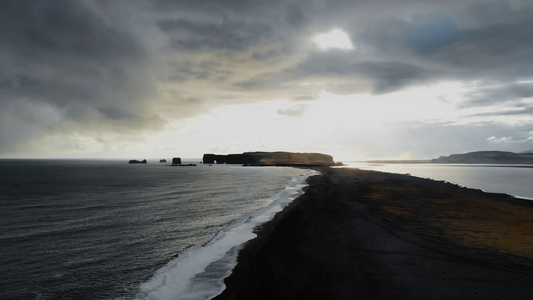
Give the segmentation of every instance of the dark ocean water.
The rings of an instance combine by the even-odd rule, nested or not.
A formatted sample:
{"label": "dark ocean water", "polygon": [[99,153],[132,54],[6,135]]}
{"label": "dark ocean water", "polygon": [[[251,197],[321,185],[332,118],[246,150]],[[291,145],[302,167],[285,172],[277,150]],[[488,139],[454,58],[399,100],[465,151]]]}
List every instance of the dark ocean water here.
{"label": "dark ocean water", "polygon": [[[157,299],[162,297],[150,292],[154,285],[162,286],[154,274],[168,278],[167,271],[182,272],[173,263],[184,250],[201,256],[212,250],[198,250],[199,245],[204,245],[236,222],[256,213],[259,208],[272,206],[274,201],[288,201],[296,195],[309,171],[294,168],[268,167],[246,167],[226,165],[187,167],[170,167],[154,162],[143,165],[130,165],[122,161],[43,160],[0,160],[0,267],[0,299],[127,299],[136,298]],[[141,283],[145,288],[140,294]]]}

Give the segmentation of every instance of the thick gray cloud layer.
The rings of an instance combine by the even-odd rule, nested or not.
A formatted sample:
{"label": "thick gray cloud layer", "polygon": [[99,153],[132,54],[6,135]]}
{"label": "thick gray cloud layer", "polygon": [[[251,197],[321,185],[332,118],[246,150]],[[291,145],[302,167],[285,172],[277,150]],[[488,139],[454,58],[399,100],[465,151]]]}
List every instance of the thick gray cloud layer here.
{"label": "thick gray cloud layer", "polygon": [[[533,74],[533,2],[526,0],[431,1],[405,0],[352,1],[290,0],[260,1],[247,0],[117,1],[9,1],[0,1],[0,140],[0,154],[20,150],[34,139],[56,135],[72,136],[81,135],[92,136],[105,146],[113,139],[162,129],[170,120],[195,116],[217,106],[289,97],[297,101],[312,100],[322,90],[341,94],[354,93],[385,94],[413,86],[447,80],[478,82],[479,86],[459,107],[485,107],[504,102],[516,103],[518,109],[500,114],[531,114],[532,107],[521,100],[533,96],[530,80]],[[340,27],[349,34],[355,49],[322,51],[315,48],[310,37]],[[303,104],[296,104],[294,109],[277,111],[283,115],[298,116],[306,110]],[[521,130],[533,131],[533,127]]]}
{"label": "thick gray cloud layer", "polygon": [[146,82],[150,80],[142,76],[142,68],[146,58],[141,42],[114,22],[113,17],[103,12],[103,8],[89,2],[71,1],[2,1],[0,5],[0,42],[3,46],[0,50],[0,126],[1,152],[16,149],[18,143],[43,135],[65,133],[76,133],[97,135],[101,132],[111,131],[122,133],[147,128],[161,128],[163,121],[151,111],[145,100],[152,87]]}

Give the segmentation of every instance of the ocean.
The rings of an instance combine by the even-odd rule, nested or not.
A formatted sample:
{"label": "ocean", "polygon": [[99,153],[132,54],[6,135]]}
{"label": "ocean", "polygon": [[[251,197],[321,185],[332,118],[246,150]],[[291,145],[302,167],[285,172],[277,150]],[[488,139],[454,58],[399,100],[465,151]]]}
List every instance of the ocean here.
{"label": "ocean", "polygon": [[[223,278],[227,277],[236,263],[236,256],[241,245],[254,237],[253,228],[269,219],[302,192],[307,177],[317,173],[311,170],[283,167],[242,167],[238,165],[202,165],[199,159],[186,163],[197,163],[197,167],[172,167],[150,160],[148,164],[129,165],[127,161],[99,160],[0,160],[0,274],[0,299],[210,299],[224,289]],[[490,192],[505,193],[524,198],[533,199],[533,166],[495,165],[348,164],[348,166],[398,173],[447,181]]]}
{"label": "ocean", "polygon": [[317,172],[311,170],[283,167],[243,167],[236,165],[203,165],[197,160],[183,163],[198,163],[196,167],[171,167],[151,160],[147,164],[129,165],[127,161],[99,160],[0,160],[0,267],[0,299],[209,299],[224,289],[223,278],[229,275],[235,263],[239,245],[254,237],[253,228],[260,223],[265,222],[301,193],[307,177]]}
{"label": "ocean", "polygon": [[347,167],[403,174],[408,174],[419,177],[444,181],[471,188],[480,189],[486,192],[499,193],[505,193],[520,198],[533,200],[533,165],[508,164],[386,164],[364,163],[347,163]]}

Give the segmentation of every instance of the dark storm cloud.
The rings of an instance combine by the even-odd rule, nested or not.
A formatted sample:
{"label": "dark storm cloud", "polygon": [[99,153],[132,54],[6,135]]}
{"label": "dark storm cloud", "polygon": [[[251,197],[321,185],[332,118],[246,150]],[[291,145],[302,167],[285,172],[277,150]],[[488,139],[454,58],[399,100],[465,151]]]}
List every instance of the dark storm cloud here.
{"label": "dark storm cloud", "polygon": [[[468,1],[459,6],[451,2],[443,7],[443,1],[434,1],[437,5],[433,8],[418,9],[414,8],[408,18],[401,14],[383,14],[364,25],[356,23],[352,27],[355,31],[351,34],[355,40],[359,39],[373,54],[372,59],[386,60],[412,65],[417,68],[426,70],[432,80],[450,79],[467,81],[472,80],[494,80],[511,83],[516,80],[533,76],[533,20],[530,16],[533,12],[531,3],[522,2],[523,6],[512,8],[507,1]],[[408,9],[413,4],[405,1],[399,8]]]}
{"label": "dark storm cloud", "polygon": [[122,109],[112,108],[98,108],[98,111],[104,116],[108,119],[112,120],[133,119],[139,118],[138,116],[134,116],[121,110]]}
{"label": "dark storm cloud", "polygon": [[234,74],[234,72],[230,70],[226,70],[220,69],[221,64],[214,61],[203,61],[199,63],[191,61],[183,60],[185,61],[173,62],[169,63],[171,64],[173,70],[173,74],[170,79],[174,81],[182,82],[188,80],[194,79],[199,80],[204,80],[208,79],[211,81],[224,81],[228,77]]}
{"label": "dark storm cloud", "polygon": [[289,4],[286,10],[285,15],[285,20],[290,26],[299,27],[303,26],[310,21],[308,19],[305,15],[302,9],[302,8],[297,5],[293,4]]}
{"label": "dark storm cloud", "polygon": [[[162,129],[166,121],[198,115],[216,106],[274,99],[311,100],[322,91],[337,93],[390,93],[422,84],[436,83],[442,80],[480,83],[459,107],[489,106],[504,102],[524,106],[515,112],[521,115],[532,113],[525,98],[531,98],[533,92],[529,85],[516,83],[533,78],[533,3],[529,0],[469,0],[465,1],[379,0],[375,1],[351,0],[278,0],[272,1],[228,0],[78,1],[56,0],[27,2],[29,1],[0,1],[0,137],[0,153],[12,152],[25,142],[46,135],[63,134],[98,135],[102,133],[131,134]],[[310,40],[314,35],[327,32],[335,28],[345,30],[354,45],[354,50],[318,50]],[[296,116],[301,111],[287,109],[277,113]]]}
{"label": "dark storm cloud", "polygon": [[[379,94],[394,91],[414,83],[419,83],[425,81],[431,74],[425,70],[413,65],[399,62],[389,61],[374,62],[372,61],[357,61],[356,54],[344,51],[331,51],[323,53],[316,53],[300,64],[292,68],[285,70],[280,74],[276,73],[269,73],[261,75],[238,84],[238,86],[249,89],[260,89],[283,88],[292,82],[297,81],[305,81],[314,78],[320,78],[327,81],[321,85],[320,88],[340,93],[353,92],[364,92],[365,90],[359,82],[370,82],[372,86],[372,93]],[[348,83],[342,84],[347,81]]]}
{"label": "dark storm cloud", "polygon": [[447,18],[437,16],[435,17],[431,16],[417,24],[412,25],[407,35],[406,39],[409,46],[415,51],[419,53],[429,53],[448,46],[457,41],[458,37],[457,29],[453,21]]}
{"label": "dark storm cloud", "polygon": [[[89,1],[1,1],[0,6],[0,50],[0,67],[3,71],[0,76],[0,129],[3,142],[0,151],[15,150],[18,141],[50,134],[74,132],[85,132],[90,134],[96,131],[126,132],[143,128],[161,127],[162,121],[152,114],[144,101],[151,88],[141,76],[140,68],[146,56],[140,43],[101,7]],[[14,120],[7,115],[14,113],[25,116]],[[123,118],[135,115],[144,116],[135,118]],[[127,120],[126,124],[120,125],[121,120]]]}
{"label": "dark storm cloud", "polygon": [[252,52],[251,57],[253,60],[267,62],[280,57],[285,53],[284,49],[278,48],[274,48],[276,49],[255,50]]}
{"label": "dark storm cloud", "polygon": [[418,81],[419,83],[429,73],[415,66],[398,62],[362,62],[357,65],[358,74],[371,78],[374,82],[374,93],[382,93],[397,90]]}
{"label": "dark storm cloud", "polygon": [[494,105],[503,104],[512,105],[512,109],[499,110],[495,112],[475,114],[474,116],[533,116],[533,103],[524,101],[529,98],[533,98],[533,86],[531,82],[526,82],[524,83],[520,83],[508,84],[497,87],[485,86],[480,87],[474,92],[466,96],[466,101],[461,104],[462,107],[489,107]]}
{"label": "dark storm cloud", "polygon": [[[246,1],[228,2],[226,6],[220,1],[201,2],[194,4],[187,2],[189,9],[204,7],[202,18],[197,21],[185,18],[160,20],[158,24],[161,30],[169,35],[169,45],[175,49],[193,51],[225,50],[242,51],[268,43],[276,43],[280,48],[252,52],[252,60],[274,59],[290,55],[302,50],[289,42],[310,36],[337,26],[347,30],[356,46],[356,50],[344,53],[332,51],[323,53],[310,52],[299,62],[287,67],[240,79],[233,85],[252,91],[259,89],[280,88],[284,93],[289,85],[295,86],[313,76],[320,76],[325,83],[321,89],[330,87],[332,91],[366,91],[366,85],[375,93],[393,92],[413,85],[446,79],[463,80],[499,80],[503,82],[532,76],[533,23],[528,16],[531,8],[527,6],[513,9],[506,1],[468,1],[462,4],[434,0],[429,5],[421,5],[419,1],[377,1],[373,4],[356,1],[333,1],[326,6],[318,1],[299,2],[295,1],[276,1],[267,8],[262,5],[253,6]],[[206,13],[210,14],[214,19],[205,19]],[[344,84],[338,82],[341,77]],[[339,89],[342,84],[347,87]],[[241,60],[241,64],[249,63]]]}
{"label": "dark storm cloud", "polygon": [[64,59],[68,57],[84,58],[94,61],[109,60],[119,58],[137,59],[140,55],[139,49],[132,38],[116,29],[104,18],[79,1],[37,1],[33,2],[19,1],[0,1],[0,17],[1,31],[0,40],[13,52],[24,58],[32,60],[46,60],[50,56],[56,59]]}
{"label": "dark storm cloud", "polygon": [[238,13],[262,10],[272,8],[278,8],[279,4],[286,1],[281,0],[261,1],[249,0],[154,0],[149,2],[151,7],[158,11],[171,12],[183,10],[192,11],[203,13],[203,12],[228,13]]}
{"label": "dark storm cloud", "polygon": [[[305,85],[306,89],[315,91],[326,90],[336,93],[372,92],[376,94],[390,93],[413,86],[446,80],[465,81],[496,81],[503,85],[511,84],[516,80],[533,76],[533,41],[532,6],[525,1],[515,1],[512,6],[508,1],[467,1],[463,2],[437,1],[377,1],[370,3],[363,1],[331,1],[326,4],[319,1],[275,1],[266,6],[262,4],[250,5],[250,1],[202,1],[196,2],[184,1],[186,11],[199,17],[166,18],[159,20],[158,26],[168,37],[168,45],[177,50],[193,52],[223,51],[240,52],[253,49],[248,59],[241,57],[237,60],[230,56],[217,58],[231,62],[235,69],[226,76],[214,76],[210,74],[219,68],[201,68],[190,75],[198,79],[213,78],[223,79],[227,88],[236,88],[254,95],[258,92],[278,90],[280,96],[302,90],[302,83],[316,81],[321,83],[314,86]],[[322,52],[310,48],[310,36],[327,31],[337,27],[346,30],[355,46],[353,51],[330,50]],[[246,74],[246,70],[237,70],[256,61],[270,62],[299,55],[300,59],[272,70],[265,66],[263,72]],[[267,44],[278,46],[268,49],[260,49]],[[170,2],[162,2],[168,10]],[[184,79],[183,74],[173,77]]]}
{"label": "dark storm cloud", "polygon": [[226,19],[219,22],[211,22],[205,23],[197,22],[185,19],[179,19],[175,20],[164,20],[158,22],[158,27],[165,33],[171,36],[170,41],[170,46],[178,50],[196,51],[201,50],[217,50],[242,51],[248,49],[258,43],[260,39],[266,38],[272,34],[272,30],[267,25],[252,23],[248,23]]}
{"label": "dark storm cloud", "polygon": [[533,21],[522,20],[513,24],[492,24],[480,29],[463,30],[457,33],[454,43],[427,53],[429,59],[451,66],[460,74],[464,74],[466,78],[484,78],[500,80],[510,80],[533,76],[533,72],[530,68],[533,63]]}

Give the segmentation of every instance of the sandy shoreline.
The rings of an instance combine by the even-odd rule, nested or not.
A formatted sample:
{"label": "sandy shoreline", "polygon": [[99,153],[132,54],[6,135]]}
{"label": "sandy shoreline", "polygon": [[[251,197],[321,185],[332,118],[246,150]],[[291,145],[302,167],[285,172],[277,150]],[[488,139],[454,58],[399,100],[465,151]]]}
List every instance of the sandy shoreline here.
{"label": "sandy shoreline", "polygon": [[306,192],[264,226],[258,229],[258,237],[248,243],[239,254],[238,263],[231,276],[226,279],[226,290],[214,299],[460,299],[533,299],[533,203],[498,194],[490,194],[449,184],[402,175],[350,169],[329,169],[322,175],[311,177]]}

